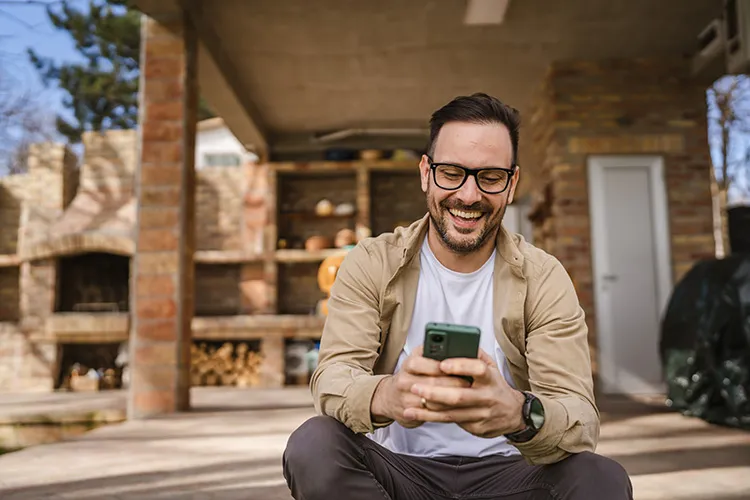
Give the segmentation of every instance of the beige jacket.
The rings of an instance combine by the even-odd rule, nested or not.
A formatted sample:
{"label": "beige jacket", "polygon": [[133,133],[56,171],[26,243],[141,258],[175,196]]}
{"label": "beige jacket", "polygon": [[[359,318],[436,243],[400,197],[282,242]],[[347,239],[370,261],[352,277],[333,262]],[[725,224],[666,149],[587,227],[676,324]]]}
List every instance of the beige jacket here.
{"label": "beige jacket", "polygon": [[[571,280],[558,260],[502,228],[497,239],[497,256],[494,273],[494,307],[495,337],[507,358],[516,387],[533,393],[542,401],[545,411],[545,424],[531,441],[515,445],[530,464],[554,463],[573,453],[594,450],[599,436],[599,413],[595,404],[586,323]],[[318,366],[312,377],[311,385],[316,411],[334,417],[358,433],[372,432],[374,428],[370,411],[371,400],[376,386],[382,378],[392,373],[405,343],[412,316],[420,270],[419,251],[427,231],[429,215],[407,227],[362,241],[345,258],[338,272],[328,304],[329,312],[322,336]]]}

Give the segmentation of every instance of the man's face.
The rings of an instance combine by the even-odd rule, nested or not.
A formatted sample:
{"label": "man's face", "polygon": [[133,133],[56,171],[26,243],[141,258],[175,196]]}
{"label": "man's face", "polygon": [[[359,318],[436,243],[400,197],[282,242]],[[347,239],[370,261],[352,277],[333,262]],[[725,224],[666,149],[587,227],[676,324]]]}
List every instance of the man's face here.
{"label": "man's face", "polygon": [[[448,249],[458,254],[469,254],[481,248],[490,238],[494,237],[501,223],[507,205],[512,202],[518,178],[518,172],[513,176],[506,190],[498,194],[488,194],[480,190],[475,177],[468,176],[461,188],[452,191],[443,189],[435,184],[428,157],[423,156],[420,165],[422,190],[426,193],[429,212],[433,226]],[[512,160],[512,143],[507,128],[501,124],[476,124],[460,122],[449,122],[443,126],[436,141],[432,160],[436,163],[448,163],[474,170],[485,168],[510,168]]]}

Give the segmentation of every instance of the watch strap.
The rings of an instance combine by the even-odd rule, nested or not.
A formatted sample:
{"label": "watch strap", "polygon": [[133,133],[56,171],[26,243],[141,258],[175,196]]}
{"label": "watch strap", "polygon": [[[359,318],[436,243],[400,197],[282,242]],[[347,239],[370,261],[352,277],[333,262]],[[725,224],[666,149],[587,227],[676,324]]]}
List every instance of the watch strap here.
{"label": "watch strap", "polygon": [[522,408],[522,417],[526,426],[522,430],[507,434],[504,436],[510,441],[520,443],[529,441],[540,431],[534,427],[531,415],[531,405],[533,400],[536,399],[531,393],[523,391],[525,399]]}

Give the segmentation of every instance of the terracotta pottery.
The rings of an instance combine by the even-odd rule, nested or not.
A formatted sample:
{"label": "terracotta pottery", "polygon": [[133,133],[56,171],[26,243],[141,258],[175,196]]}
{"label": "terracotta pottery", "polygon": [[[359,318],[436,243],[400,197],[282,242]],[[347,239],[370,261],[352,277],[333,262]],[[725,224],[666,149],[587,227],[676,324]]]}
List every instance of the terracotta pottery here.
{"label": "terracotta pottery", "polygon": [[310,251],[317,251],[332,247],[332,243],[330,239],[324,236],[316,235],[308,238],[305,242],[305,250]]}

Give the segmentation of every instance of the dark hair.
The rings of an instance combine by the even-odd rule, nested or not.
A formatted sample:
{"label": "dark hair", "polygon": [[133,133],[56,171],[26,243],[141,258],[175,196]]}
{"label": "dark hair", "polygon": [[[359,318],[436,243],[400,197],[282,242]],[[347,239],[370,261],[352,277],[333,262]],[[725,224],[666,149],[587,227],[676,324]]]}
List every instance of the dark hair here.
{"label": "dark hair", "polygon": [[427,149],[428,156],[434,154],[435,143],[442,127],[449,122],[463,122],[479,124],[502,124],[506,126],[509,132],[512,146],[512,161],[514,165],[517,161],[519,136],[520,118],[518,111],[514,108],[505,104],[498,99],[483,93],[475,93],[470,96],[460,96],[455,98],[447,104],[433,113],[430,120],[430,137]]}

